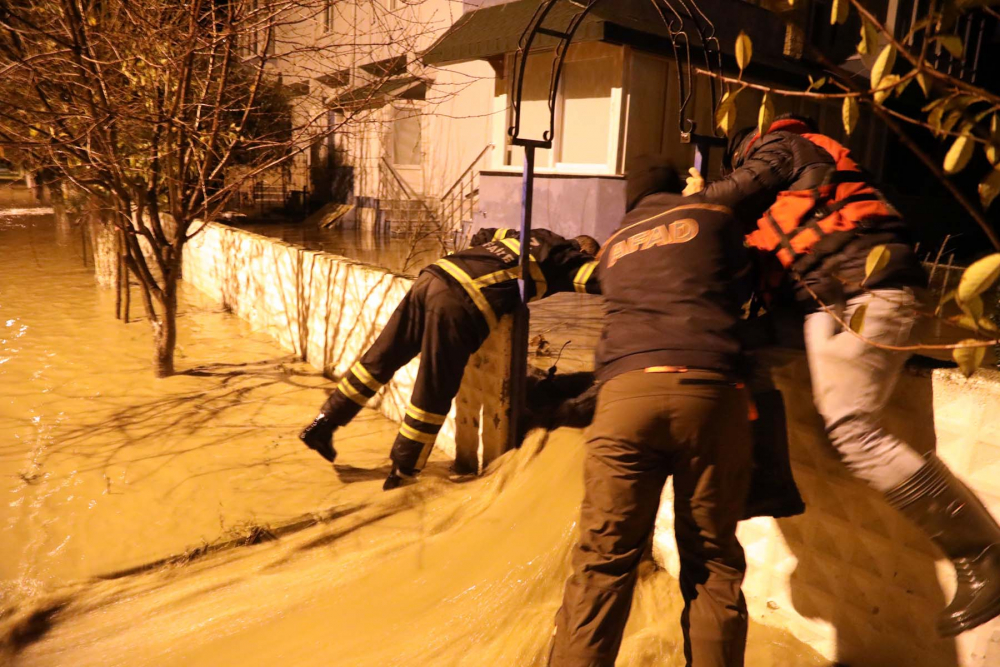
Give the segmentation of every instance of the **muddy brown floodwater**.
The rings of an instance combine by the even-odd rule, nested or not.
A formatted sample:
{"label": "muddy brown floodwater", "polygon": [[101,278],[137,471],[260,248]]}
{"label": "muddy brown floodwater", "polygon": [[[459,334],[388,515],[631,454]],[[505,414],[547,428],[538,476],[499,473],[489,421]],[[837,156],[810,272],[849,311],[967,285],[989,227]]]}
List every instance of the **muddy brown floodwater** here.
{"label": "muddy brown floodwater", "polygon": [[[96,289],[71,238],[48,219],[0,215],[0,538],[0,663],[18,666],[272,665],[517,667],[543,665],[566,575],[582,490],[583,442],[579,431],[535,432],[522,448],[500,458],[483,477],[456,477],[442,458],[433,459],[419,484],[384,494],[380,489],[394,425],[367,411],[337,440],[340,457],[332,468],[296,444],[295,431],[318,404],[328,383],[231,317],[187,292],[182,310],[180,367],[197,372],[154,382],[149,368],[150,348],[145,322],[123,325],[108,317],[110,296]],[[647,562],[643,570],[618,666],[682,665],[678,618],[681,606],[676,581]],[[826,665],[818,655],[786,633],[752,623],[746,664],[754,667]],[[243,547],[225,541],[262,526],[281,538]],[[203,554],[190,547],[213,543],[230,546]],[[187,555],[168,564],[143,567],[166,557]]]}
{"label": "muddy brown floodwater", "polygon": [[436,239],[429,235],[413,238],[394,236],[384,233],[376,235],[372,232],[338,227],[328,229],[299,222],[247,222],[233,225],[247,231],[277,239],[309,249],[322,251],[381,267],[408,276],[415,276],[425,266],[442,257],[447,252]]}

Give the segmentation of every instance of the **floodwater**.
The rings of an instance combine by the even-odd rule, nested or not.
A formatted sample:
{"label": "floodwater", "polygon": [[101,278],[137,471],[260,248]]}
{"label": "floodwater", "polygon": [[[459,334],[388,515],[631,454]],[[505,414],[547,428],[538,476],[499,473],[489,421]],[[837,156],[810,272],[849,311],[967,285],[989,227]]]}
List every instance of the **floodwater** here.
{"label": "floodwater", "polygon": [[[112,296],[98,289],[80,259],[78,232],[40,216],[0,216],[0,663],[18,666],[271,665],[520,667],[543,664],[570,559],[582,489],[583,440],[577,430],[535,433],[521,449],[501,457],[483,477],[456,477],[442,458],[434,458],[419,483],[387,494],[380,490],[395,425],[367,410],[336,439],[340,457],[332,468],[296,442],[295,433],[323,398],[327,382],[197,294],[184,292],[177,366],[193,372],[158,381],[151,378],[149,328],[141,321],[125,325],[111,318]],[[646,563],[618,666],[682,665],[678,620],[681,606],[676,581]],[[790,635],[753,623],[746,662],[753,667],[826,665],[825,661]]]}
{"label": "floodwater", "polygon": [[421,269],[445,255],[448,251],[431,235],[419,238],[410,238],[337,227],[330,229],[322,228],[317,225],[300,221],[296,222],[258,222],[234,224],[232,226],[314,250],[326,252],[387,269],[408,276],[415,276]]}

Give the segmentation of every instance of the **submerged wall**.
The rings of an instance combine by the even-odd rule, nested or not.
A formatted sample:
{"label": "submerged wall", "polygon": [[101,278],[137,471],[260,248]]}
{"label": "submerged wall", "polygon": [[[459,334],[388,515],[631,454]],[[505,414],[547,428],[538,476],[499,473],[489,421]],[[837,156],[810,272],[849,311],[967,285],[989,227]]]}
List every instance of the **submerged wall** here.
{"label": "submerged wall", "polygon": [[[185,245],[183,271],[184,281],[220,302],[227,309],[275,339],[280,345],[335,379],[342,376],[374,340],[412,284],[412,279],[329,253],[308,250],[283,242],[211,222]],[[505,319],[468,365],[460,393],[436,443],[464,468],[474,470],[502,453],[507,438],[505,388],[509,368],[498,361],[509,337],[509,322]],[[400,421],[412,391],[418,365],[416,359],[407,365],[368,403],[394,421]],[[303,406],[305,416],[320,406]]]}

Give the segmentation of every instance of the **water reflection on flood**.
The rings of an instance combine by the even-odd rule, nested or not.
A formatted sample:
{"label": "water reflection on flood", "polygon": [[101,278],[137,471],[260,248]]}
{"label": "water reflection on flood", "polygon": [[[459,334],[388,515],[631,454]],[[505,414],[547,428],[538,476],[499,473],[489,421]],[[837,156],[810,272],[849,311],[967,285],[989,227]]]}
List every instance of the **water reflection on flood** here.
{"label": "water reflection on flood", "polygon": [[[45,216],[0,213],[0,546],[0,602],[54,584],[149,562],[239,534],[245,525],[283,523],[334,504],[336,475],[301,447],[295,435],[325,398],[328,380],[193,290],[182,289],[177,366],[183,373],[165,380],[153,379],[151,334],[135,293],[130,325],[114,320],[114,293],[97,288],[91,269],[83,265],[80,227]],[[384,463],[396,425],[369,411],[344,436],[345,442],[365,442],[353,464],[376,467]]]}
{"label": "water reflection on flood", "polygon": [[442,257],[449,252],[433,235],[425,235],[415,238],[377,234],[371,231],[341,228],[327,229],[303,222],[263,223],[240,223],[233,226],[310,249],[327,252],[388,269],[404,275],[414,276],[424,267]]}

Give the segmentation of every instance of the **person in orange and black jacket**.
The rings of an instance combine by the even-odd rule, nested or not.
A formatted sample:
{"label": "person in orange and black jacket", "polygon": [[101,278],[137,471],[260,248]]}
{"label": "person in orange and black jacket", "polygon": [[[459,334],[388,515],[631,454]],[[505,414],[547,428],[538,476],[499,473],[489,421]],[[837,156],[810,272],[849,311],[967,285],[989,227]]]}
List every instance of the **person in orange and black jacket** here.
{"label": "person in orange and black jacket", "polygon": [[[729,175],[706,187],[693,174],[684,193],[699,192],[702,199],[734,208],[744,221],[755,220],[758,226],[746,238],[748,245],[775,258],[793,278],[798,297],[807,307],[804,335],[816,407],[823,418],[829,438],[850,471],[886,496],[887,500],[921,528],[955,565],[959,580],[953,600],[938,619],[938,632],[951,637],[1000,615],[1000,527],[973,492],[931,453],[924,456],[884,427],[883,414],[909,353],[896,349],[909,343],[917,320],[920,292],[927,281],[911,244],[905,221],[840,143],[818,132],[810,119],[788,116],[777,119],[763,137],[755,127],[734,136],[725,160]],[[888,261],[866,276],[868,255],[879,246],[888,251]],[[861,312],[865,341],[841,326]]]}
{"label": "person in orange and black jacket", "polygon": [[549,663],[554,667],[613,667],[628,616],[640,560],[653,530],[666,477],[674,476],[675,506],[674,528],[681,564],[679,582],[685,605],[681,619],[685,654],[691,667],[742,667],[747,627],[747,611],[741,588],[746,562],[735,531],[746,502],[752,463],[748,396],[740,381],[741,343],[737,332],[749,269],[740,225],[726,207],[699,203],[665,192],[644,197],[604,246],[597,269],[607,312],[595,356],[600,387],[593,421],[587,431],[583,498],[572,574],[566,584]]}
{"label": "person in orange and black jacket", "polygon": [[[384,486],[386,490],[397,487],[405,480],[413,478],[424,466],[459,388],[464,369],[471,355],[481,346],[501,316],[513,312],[520,300],[517,282],[522,246],[517,231],[506,229],[480,230],[472,247],[447,256],[422,270],[372,346],[345,374],[312,423],[299,435],[302,441],[331,463],[336,457],[332,436],[337,428],[346,425],[401,367],[420,354],[420,364],[412,395],[391,451],[392,470]],[[599,293],[594,256],[599,247],[594,239],[584,236],[569,240],[543,228],[531,232],[529,269],[534,289],[532,301],[559,292]]]}

